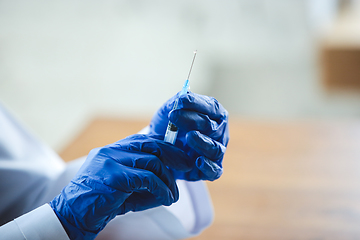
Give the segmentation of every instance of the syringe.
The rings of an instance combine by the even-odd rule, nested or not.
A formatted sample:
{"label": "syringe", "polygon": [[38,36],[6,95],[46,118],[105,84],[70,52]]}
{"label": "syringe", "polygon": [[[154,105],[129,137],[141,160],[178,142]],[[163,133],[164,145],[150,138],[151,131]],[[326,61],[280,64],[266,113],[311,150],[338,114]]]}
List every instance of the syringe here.
{"label": "syringe", "polygon": [[[178,128],[170,121],[169,121],[165,135],[164,140],[166,142],[170,142],[168,143],[174,144],[176,140],[178,132]],[[197,52],[197,51],[198,50],[194,51],[194,54],[192,62],[188,76],[179,94],[179,97],[184,95],[187,94],[187,93],[189,89],[189,79],[192,69]],[[178,97],[175,101],[173,108],[173,110],[177,109],[178,105]]]}

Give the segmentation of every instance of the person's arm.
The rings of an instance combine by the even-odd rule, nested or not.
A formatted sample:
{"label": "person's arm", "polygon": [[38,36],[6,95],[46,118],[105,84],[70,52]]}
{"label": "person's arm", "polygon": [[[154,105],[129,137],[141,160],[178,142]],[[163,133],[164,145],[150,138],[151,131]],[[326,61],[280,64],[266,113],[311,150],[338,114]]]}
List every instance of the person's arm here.
{"label": "person's arm", "polygon": [[66,165],[57,154],[31,134],[26,128],[5,109],[0,102],[0,226],[40,206],[46,202],[43,198],[46,192],[50,189],[53,182],[57,180],[64,170]]}
{"label": "person's arm", "polygon": [[[208,101],[207,96],[193,95],[197,101],[198,106],[191,105],[191,101],[179,101],[182,105],[182,112],[178,111],[176,119],[172,120],[179,125],[179,141],[183,143],[176,145],[182,149],[190,156],[190,159],[183,159],[178,161],[174,161],[163,157],[161,161],[170,164],[170,169],[176,177],[192,181],[203,179],[213,180],[219,177],[222,172],[221,162],[225,151],[228,140],[227,117],[227,112],[221,106],[219,109],[217,101]],[[152,222],[158,227],[161,219],[164,224],[160,227],[165,234],[163,238],[155,238],[158,239],[178,239],[192,236],[200,232],[212,222],[212,206],[204,184],[195,182],[183,182],[186,184],[178,184],[188,192],[191,200],[187,201],[182,198],[178,205],[174,205],[168,208],[160,207],[141,212],[137,212],[119,216],[117,219],[122,219],[127,221],[120,222],[122,227],[127,226],[132,222],[139,224],[139,219],[147,219],[151,215]],[[151,124],[152,127],[164,127],[168,122],[167,113],[161,110],[164,115],[161,116],[160,123],[155,121],[160,120],[156,114]],[[212,161],[218,166],[209,170],[212,164],[196,164],[194,163]],[[199,132],[199,138],[195,138],[186,134],[190,131],[195,132]],[[182,177],[178,174],[185,170],[192,172],[191,177],[183,175]],[[35,225],[44,226],[40,221],[35,221],[27,224],[35,224],[32,228],[37,229]],[[39,212],[37,209],[29,214],[35,219]],[[2,226],[1,229],[9,229],[9,225],[13,225],[16,221],[11,224]],[[134,235],[135,239],[139,236],[141,232],[137,231]],[[48,214],[54,217],[54,212],[48,211]],[[59,224],[55,224],[55,226],[61,228],[57,230],[63,230]],[[22,231],[18,227],[14,234]],[[187,139],[193,140],[188,146]],[[143,210],[150,206],[142,207],[138,210]],[[186,221],[190,219],[192,215],[194,217],[193,221]],[[76,226],[75,232],[78,230],[82,227]],[[187,103],[190,103],[189,108],[185,108]],[[193,124],[199,122],[195,128]],[[190,213],[187,217],[184,212]],[[203,148],[197,148],[197,146],[203,146]],[[190,128],[185,127],[190,124]],[[66,224],[63,220],[62,225]],[[164,106],[170,103],[168,101]],[[161,136],[158,140],[161,142]],[[187,209],[182,212],[181,209]],[[181,207],[177,208],[181,203]],[[148,234],[152,234],[149,230]],[[104,233],[109,232],[105,230]]]}
{"label": "person's arm", "polygon": [[66,234],[54,212],[48,204],[40,206],[45,202],[43,198],[53,181],[57,180],[65,168],[65,163],[50,149],[36,138],[5,109],[0,102],[0,199],[0,239],[10,240],[42,238],[43,239],[53,239],[53,236],[57,236],[59,240],[68,239]]}

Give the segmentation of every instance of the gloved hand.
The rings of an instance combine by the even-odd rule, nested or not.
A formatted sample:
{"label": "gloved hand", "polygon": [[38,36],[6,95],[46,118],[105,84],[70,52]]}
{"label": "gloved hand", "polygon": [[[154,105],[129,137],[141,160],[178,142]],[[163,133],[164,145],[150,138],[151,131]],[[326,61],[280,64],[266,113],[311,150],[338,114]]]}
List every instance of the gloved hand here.
{"label": "gloved hand", "polygon": [[170,99],[156,112],[151,121],[150,126],[150,133],[164,136],[169,120],[177,126],[179,130],[175,145],[187,153],[191,160],[192,165],[191,170],[187,172],[179,171],[168,165],[169,169],[173,172],[174,177],[178,179],[183,179],[191,181],[204,180],[208,180],[212,181],[220,177],[223,171],[222,164],[223,157],[229,140],[228,119],[228,113],[224,107],[214,98],[189,92],[189,93],[180,97],[178,101],[178,109],[172,111],[173,106],[178,94]]}
{"label": "gloved hand", "polygon": [[63,189],[61,193],[51,201],[50,205],[54,210],[71,239],[94,239],[107,223],[117,215],[124,214],[129,211],[139,211],[162,205],[170,205],[178,200],[179,194],[174,178],[164,163],[169,164],[174,163],[173,167],[186,171],[190,169],[190,159],[182,150],[164,142],[155,136],[137,134],[101,148],[93,149],[89,154],[85,162],[70,183]]}

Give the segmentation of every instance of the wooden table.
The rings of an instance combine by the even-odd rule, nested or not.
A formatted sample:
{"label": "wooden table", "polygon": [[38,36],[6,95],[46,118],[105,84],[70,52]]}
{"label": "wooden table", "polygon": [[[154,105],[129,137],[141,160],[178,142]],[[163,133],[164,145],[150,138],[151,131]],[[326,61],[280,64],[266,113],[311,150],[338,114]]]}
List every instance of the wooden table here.
{"label": "wooden table", "polygon": [[[360,239],[360,122],[325,122],[321,121],[313,122],[258,122],[235,120],[230,122],[231,139],[224,161],[224,175],[217,181],[208,183],[215,210],[215,219],[214,224],[192,240],[231,239],[242,239],[246,240],[261,239]],[[92,148],[113,142],[126,136],[135,133],[146,125],[149,121],[140,121],[99,119],[94,122],[60,154],[66,161],[86,154]]]}

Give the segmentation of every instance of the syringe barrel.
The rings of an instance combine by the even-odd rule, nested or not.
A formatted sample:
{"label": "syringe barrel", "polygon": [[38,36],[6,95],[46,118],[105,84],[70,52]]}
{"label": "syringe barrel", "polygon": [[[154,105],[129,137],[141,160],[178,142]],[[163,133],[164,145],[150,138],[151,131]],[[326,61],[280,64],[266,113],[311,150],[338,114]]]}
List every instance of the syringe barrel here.
{"label": "syringe barrel", "polygon": [[[174,145],[177,137],[178,131],[178,130],[173,131],[168,128],[170,127],[168,127],[165,135],[164,141],[170,143]],[[170,122],[171,123],[167,126],[171,125],[170,124],[174,125]]]}
{"label": "syringe barrel", "polygon": [[[178,129],[173,123],[169,121],[165,135],[164,140],[166,142],[173,144],[175,143],[178,132]],[[182,89],[179,94],[179,97],[183,95],[187,94],[189,87],[189,80],[186,80],[184,84]],[[173,108],[173,110],[177,109],[178,107],[178,97],[175,101]]]}

